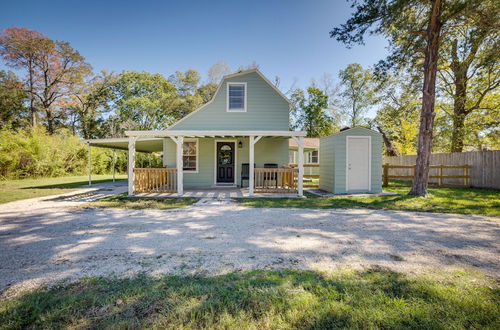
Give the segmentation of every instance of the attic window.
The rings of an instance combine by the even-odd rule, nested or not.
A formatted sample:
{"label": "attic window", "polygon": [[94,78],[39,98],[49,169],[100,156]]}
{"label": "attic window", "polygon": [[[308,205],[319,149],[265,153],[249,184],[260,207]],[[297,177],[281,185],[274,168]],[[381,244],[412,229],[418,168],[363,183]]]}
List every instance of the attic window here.
{"label": "attic window", "polygon": [[227,112],[246,112],[246,83],[227,83]]}

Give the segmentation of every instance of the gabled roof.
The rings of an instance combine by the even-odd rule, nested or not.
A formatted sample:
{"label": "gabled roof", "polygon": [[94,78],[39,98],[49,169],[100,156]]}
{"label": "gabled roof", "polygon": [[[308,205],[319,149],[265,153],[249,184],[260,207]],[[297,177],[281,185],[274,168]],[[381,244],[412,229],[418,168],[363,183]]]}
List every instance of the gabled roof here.
{"label": "gabled roof", "polygon": [[168,131],[176,126],[176,125],[190,117],[204,108],[208,105],[212,103],[219,92],[220,88],[222,87],[225,80],[231,78],[252,73],[256,73],[286,101],[291,108],[292,104],[291,101],[270,81],[257,69],[251,69],[237,72],[223,77],[210,101],[209,101],[200,107],[179,120],[172,125],[167,128]]}

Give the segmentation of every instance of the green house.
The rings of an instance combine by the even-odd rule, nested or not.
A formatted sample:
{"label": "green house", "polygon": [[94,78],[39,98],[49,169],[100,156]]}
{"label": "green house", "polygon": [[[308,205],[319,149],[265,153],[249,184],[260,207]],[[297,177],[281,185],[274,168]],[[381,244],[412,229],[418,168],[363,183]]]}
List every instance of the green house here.
{"label": "green house", "polygon": [[354,127],[320,139],[320,189],[336,194],[361,193],[380,193],[382,190],[382,137],[380,133],[363,127]]}
{"label": "green house", "polygon": [[[226,76],[222,79],[212,100],[163,131],[127,131],[125,139],[88,140],[89,145],[125,148],[125,143],[129,153],[128,175],[129,179],[129,195],[145,192],[168,192],[183,195],[185,189],[231,187],[248,189],[248,195],[252,196],[256,192],[303,195],[304,153],[304,139],[306,132],[289,130],[290,101],[265,77],[258,70],[253,69]],[[135,168],[135,151],[156,151],[163,152],[163,168]],[[293,139],[297,145],[299,155],[296,167],[289,167],[289,139]]]}

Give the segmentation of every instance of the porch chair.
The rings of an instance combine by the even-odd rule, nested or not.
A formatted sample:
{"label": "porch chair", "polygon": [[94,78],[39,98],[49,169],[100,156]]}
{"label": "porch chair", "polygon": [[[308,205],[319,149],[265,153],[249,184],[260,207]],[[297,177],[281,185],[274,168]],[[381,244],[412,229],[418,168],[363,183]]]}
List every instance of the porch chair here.
{"label": "porch chair", "polygon": [[[272,181],[276,181],[276,186],[278,186],[277,177],[277,173],[265,173],[264,180],[264,181],[268,180]],[[264,168],[278,168],[278,164],[274,163],[265,163],[264,166]]]}
{"label": "porch chair", "polygon": [[[240,188],[241,187],[243,187],[243,180],[249,180],[249,163],[242,163],[241,178]],[[254,164],[254,169],[255,167],[255,162]]]}

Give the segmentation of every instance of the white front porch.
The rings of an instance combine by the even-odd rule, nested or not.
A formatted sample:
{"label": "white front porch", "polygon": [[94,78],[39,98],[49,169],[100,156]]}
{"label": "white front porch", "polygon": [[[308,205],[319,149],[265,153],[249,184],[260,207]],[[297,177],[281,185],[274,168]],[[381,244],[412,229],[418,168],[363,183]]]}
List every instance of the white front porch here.
{"label": "white front porch", "polygon": [[[255,145],[264,138],[293,138],[301,151],[298,161],[297,168],[255,168],[249,165],[248,192],[242,190],[241,198],[247,194],[250,198],[258,193],[272,193],[280,195],[286,195],[303,196],[303,187],[304,165],[303,152],[305,132],[287,131],[217,131],[213,130],[207,131],[127,131],[129,156],[128,161],[128,171],[129,181],[128,192],[131,197],[139,193],[158,194],[165,194],[181,196],[186,196],[184,184],[184,170],[176,170],[183,168],[183,162],[182,151],[185,138],[238,138],[245,137],[248,142],[248,164],[255,164]],[[172,168],[156,169],[142,169],[134,168],[135,160],[136,142],[146,138],[156,138],[171,139],[175,145],[175,152],[176,158]],[[136,180],[136,173],[141,175],[140,180]],[[239,195],[234,190],[233,194]]]}

